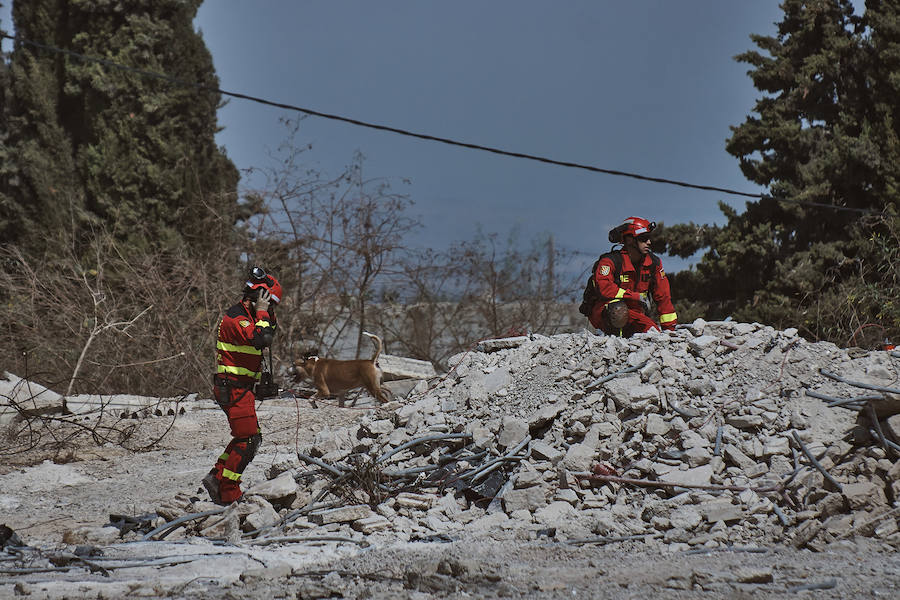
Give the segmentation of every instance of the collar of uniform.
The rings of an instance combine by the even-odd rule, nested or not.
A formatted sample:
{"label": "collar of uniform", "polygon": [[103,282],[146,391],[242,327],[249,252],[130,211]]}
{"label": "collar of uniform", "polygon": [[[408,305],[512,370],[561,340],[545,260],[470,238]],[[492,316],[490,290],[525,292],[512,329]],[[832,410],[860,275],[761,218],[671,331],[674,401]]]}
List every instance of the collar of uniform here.
{"label": "collar of uniform", "polygon": [[[637,271],[631,260],[628,251],[624,247],[620,250],[623,256],[623,260],[622,271]],[[643,257],[642,266],[648,266],[652,264],[651,256],[648,254]]]}

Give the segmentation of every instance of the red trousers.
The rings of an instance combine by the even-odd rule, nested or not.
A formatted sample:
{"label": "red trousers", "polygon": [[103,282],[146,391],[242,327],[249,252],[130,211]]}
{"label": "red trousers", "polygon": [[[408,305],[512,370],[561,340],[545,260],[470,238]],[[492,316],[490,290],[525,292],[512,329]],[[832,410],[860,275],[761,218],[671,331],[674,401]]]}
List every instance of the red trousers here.
{"label": "red trousers", "polygon": [[[225,503],[233,502],[241,497],[240,483],[242,474],[254,457],[261,441],[261,434],[255,408],[255,396],[252,390],[247,388],[214,386],[214,397],[227,416],[232,438],[216,462],[214,467],[219,485],[220,499]],[[224,399],[219,396],[229,396]]]}

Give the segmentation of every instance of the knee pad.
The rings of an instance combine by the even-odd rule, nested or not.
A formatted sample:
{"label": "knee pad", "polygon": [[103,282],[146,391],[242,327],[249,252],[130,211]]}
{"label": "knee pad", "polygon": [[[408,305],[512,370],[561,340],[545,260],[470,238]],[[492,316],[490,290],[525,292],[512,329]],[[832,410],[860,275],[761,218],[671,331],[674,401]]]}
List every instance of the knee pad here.
{"label": "knee pad", "polygon": [[262,439],[261,433],[257,433],[252,436],[235,440],[235,452],[239,458],[238,463],[232,470],[242,474],[244,470],[254,458]]}
{"label": "knee pad", "polygon": [[257,433],[247,439],[248,447],[248,456],[252,459],[255,455],[261,443],[262,439],[261,433]]}

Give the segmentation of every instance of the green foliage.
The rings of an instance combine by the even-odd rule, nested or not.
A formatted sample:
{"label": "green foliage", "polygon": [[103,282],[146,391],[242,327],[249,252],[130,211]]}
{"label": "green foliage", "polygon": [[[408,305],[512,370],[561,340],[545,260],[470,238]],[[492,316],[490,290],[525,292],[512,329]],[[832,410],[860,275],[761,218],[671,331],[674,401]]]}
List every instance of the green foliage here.
{"label": "green foliage", "polygon": [[25,0],[12,3],[15,32],[23,38],[129,67],[131,71],[18,42],[0,66],[0,269],[0,301],[6,326],[0,334],[0,345],[17,351],[8,368],[65,392],[115,391],[160,394],[206,390],[216,319],[225,305],[235,301],[244,275],[241,252],[247,248],[247,219],[259,210],[259,203],[237,201],[238,171],[215,142],[219,94],[136,73],[145,70],[214,89],[219,86],[210,55],[192,24],[201,0]]}
{"label": "green foliage", "polygon": [[[900,8],[893,2],[869,1],[864,16],[856,15],[849,0],[786,0],[782,5],[785,15],[775,36],[751,36],[758,48],[735,57],[751,66],[750,77],[763,94],[746,120],[733,129],[725,149],[739,159],[742,172],[753,182],[770,188],[773,197],[749,203],[742,214],[722,204],[727,224],[701,231],[692,224],[671,227],[671,249],[681,256],[703,249],[704,255],[694,270],[673,276],[673,288],[706,318],[732,317],[782,327],[797,327],[811,338],[846,343],[859,322],[873,320],[889,330],[891,316],[887,299],[876,300],[875,289],[894,297],[900,290],[885,268],[886,251],[871,240],[898,240],[890,217],[898,204],[898,168],[900,164],[900,95]],[[861,209],[885,214],[881,219],[862,219],[859,212],[834,210],[827,206]]]}
{"label": "green foliage", "polygon": [[[101,223],[130,249],[175,249],[179,244],[203,245],[205,237],[195,218],[206,206],[233,215],[238,177],[235,167],[215,144],[216,112],[221,100],[218,94],[115,68],[109,65],[19,44],[10,57],[10,96],[7,108],[9,126],[8,149],[17,158],[2,179],[7,198],[0,210],[0,227],[17,235],[11,240],[37,245],[43,230],[73,227],[78,238]],[[62,3],[51,0],[33,0],[12,5],[17,34],[26,39],[71,50],[84,55],[210,87],[219,87],[208,50],[192,25],[200,0],[84,0]]]}

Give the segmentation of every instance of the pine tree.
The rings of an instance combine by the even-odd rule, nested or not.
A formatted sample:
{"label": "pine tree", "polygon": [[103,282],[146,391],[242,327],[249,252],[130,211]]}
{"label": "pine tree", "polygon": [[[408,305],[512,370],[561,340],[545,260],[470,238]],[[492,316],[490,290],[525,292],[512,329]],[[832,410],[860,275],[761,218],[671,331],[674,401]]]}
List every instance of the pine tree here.
{"label": "pine tree", "polygon": [[811,337],[840,338],[853,324],[836,306],[846,304],[847,287],[857,285],[861,273],[869,273],[881,258],[870,242],[874,233],[889,231],[882,219],[863,218],[860,213],[826,208],[848,208],[890,212],[897,203],[897,138],[898,100],[897,9],[890,2],[871,2],[864,16],[855,15],[849,0],[787,0],[781,5],[785,13],[775,36],[751,36],[760,51],[748,51],[735,58],[752,66],[749,75],[763,95],[756,103],[753,114],[733,130],[725,149],[738,158],[747,179],[769,188],[772,197],[749,203],[743,214],[723,205],[728,224],[707,231],[691,245],[694,226],[673,226],[668,235],[683,256],[702,247],[710,248],[694,271],[675,278],[674,283],[705,311],[707,318],[731,315],[742,320],[765,322],[780,327],[797,326]]}

